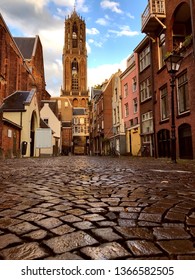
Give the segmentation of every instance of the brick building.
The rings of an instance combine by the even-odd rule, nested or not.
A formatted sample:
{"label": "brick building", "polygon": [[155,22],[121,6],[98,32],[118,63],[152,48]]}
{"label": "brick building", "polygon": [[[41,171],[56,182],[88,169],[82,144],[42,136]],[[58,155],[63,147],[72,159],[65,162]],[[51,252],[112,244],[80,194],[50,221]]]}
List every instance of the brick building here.
{"label": "brick building", "polygon": [[122,106],[123,110],[122,111],[125,126],[126,138],[126,153],[135,156],[139,153],[140,147],[140,131],[139,100],[139,86],[138,63],[137,54],[133,53],[127,60],[127,66],[124,72],[120,75],[121,81]]}
{"label": "brick building", "polygon": [[[35,130],[39,125],[39,113],[37,109],[40,108],[40,103],[41,99],[48,99],[50,96],[45,89],[45,84],[43,60],[42,46],[39,37],[31,38],[13,38],[1,14],[0,15],[0,156],[18,156],[21,152],[23,138],[27,131],[24,131],[25,125],[20,123],[16,120],[12,119],[13,111],[18,112],[21,110],[26,110],[24,104],[14,104],[10,103],[11,98],[9,96],[13,95],[13,97],[20,96],[22,102],[27,100],[29,110],[29,100],[33,100],[38,107],[36,108],[36,116],[32,111],[27,120],[31,124],[30,129],[28,132],[29,135],[25,136],[28,144],[28,155],[36,155],[34,147],[31,143],[34,143]],[[9,104],[10,108],[7,107]]]}
{"label": "brick building", "polygon": [[139,89],[139,103],[140,125],[140,134],[141,148],[138,153],[138,155],[145,156],[154,156],[154,120],[153,103],[152,84],[153,78],[151,70],[152,70],[151,55],[151,41],[149,37],[145,37],[136,48],[135,51],[138,57]]}
{"label": "brick building", "polygon": [[164,0],[158,1],[154,0],[150,0],[142,16],[142,32],[146,33],[150,39],[150,44],[152,72],[152,89],[154,101],[155,129],[156,156],[161,157],[170,157],[171,147],[170,148],[171,128],[171,114],[173,110],[171,108],[171,96],[170,77],[167,71],[164,61],[166,54],[175,52],[183,57],[181,66],[176,76],[176,85],[174,94],[175,100],[174,104],[176,139],[176,156],[180,158],[195,158],[195,78],[194,80],[195,66],[194,53],[195,47],[195,5],[194,1],[186,0],[171,0],[173,1]]}
{"label": "brick building", "polygon": [[124,121],[122,113],[122,102],[121,87],[121,83],[120,76],[122,73],[120,69],[115,74],[113,78],[112,97],[112,127],[113,135],[110,139],[110,145],[114,152],[119,155],[123,155],[126,154],[126,147]]}

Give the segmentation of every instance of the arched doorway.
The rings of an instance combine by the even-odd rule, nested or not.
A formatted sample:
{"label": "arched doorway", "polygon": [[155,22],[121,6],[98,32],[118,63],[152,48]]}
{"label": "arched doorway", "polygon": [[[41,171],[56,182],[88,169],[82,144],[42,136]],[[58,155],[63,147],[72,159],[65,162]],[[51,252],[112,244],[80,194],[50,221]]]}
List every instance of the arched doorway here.
{"label": "arched doorway", "polygon": [[183,159],[193,159],[193,154],[192,139],[191,126],[188,124],[183,124],[178,127],[179,142],[179,150],[180,158]]}
{"label": "arched doorway", "polygon": [[161,157],[170,157],[170,131],[166,129],[163,129],[159,131],[157,135],[158,147],[158,156]]}

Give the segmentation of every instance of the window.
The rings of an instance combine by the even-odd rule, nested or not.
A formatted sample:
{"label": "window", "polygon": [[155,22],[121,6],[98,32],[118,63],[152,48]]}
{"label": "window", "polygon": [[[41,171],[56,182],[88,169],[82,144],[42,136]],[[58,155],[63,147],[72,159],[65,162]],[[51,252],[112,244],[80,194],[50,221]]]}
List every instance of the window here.
{"label": "window", "polygon": [[80,118],[80,124],[84,124],[84,118]]}
{"label": "window", "polygon": [[125,110],[125,116],[126,118],[129,114],[129,107],[127,102],[124,106]]}
{"label": "window", "polygon": [[77,26],[75,21],[73,25],[72,40],[72,46],[73,48],[77,48],[78,44],[77,34],[78,32]]}
{"label": "window", "polygon": [[132,80],[132,90],[134,93],[137,89],[137,80],[136,75]]}
{"label": "window", "polygon": [[144,114],[143,113],[141,117],[142,123],[142,133],[146,133],[145,134],[149,133],[153,133],[153,116],[152,111],[150,111],[148,112]]}
{"label": "window", "polygon": [[141,102],[142,102],[148,99],[152,96],[151,91],[151,87],[150,80],[149,78],[147,79],[140,84],[140,88]]}
{"label": "window", "polygon": [[58,109],[61,109],[61,100],[58,100]]}
{"label": "window", "polygon": [[43,119],[46,124],[48,125],[49,123],[49,119],[47,118],[45,118]]}
{"label": "window", "polygon": [[127,82],[124,86],[124,97],[126,98],[128,95],[128,86]]}
{"label": "window", "polygon": [[132,118],[129,122],[130,123],[130,127],[131,127],[135,124],[134,123]]}
{"label": "window", "polygon": [[8,131],[6,132],[8,132],[7,136],[9,137],[7,138],[12,138],[12,130],[8,129]]}
{"label": "window", "polygon": [[65,101],[64,104],[65,107],[68,107],[68,101]]}
{"label": "window", "polygon": [[114,124],[116,124],[116,109],[114,109]]}
{"label": "window", "polygon": [[146,67],[150,65],[150,47],[148,46],[140,53],[139,57],[140,69],[140,71],[143,71]]}
{"label": "window", "polygon": [[138,109],[138,104],[137,99],[136,97],[133,101],[134,114],[135,113],[137,113]]}
{"label": "window", "polygon": [[76,59],[77,58],[75,58],[72,63],[72,90],[78,90],[78,63]]}
{"label": "window", "polygon": [[160,90],[161,106],[161,120],[164,120],[168,118],[168,100],[167,87],[165,87]]}
{"label": "window", "polygon": [[165,64],[164,60],[165,58],[166,51],[165,50],[165,35],[163,32],[159,37],[159,69],[161,69]]}
{"label": "window", "polygon": [[179,114],[181,114],[185,112],[190,110],[189,101],[188,85],[187,76],[187,72],[184,72],[178,79],[178,106]]}
{"label": "window", "polygon": [[118,96],[117,87],[116,89],[115,87],[115,99],[117,102]]}
{"label": "window", "polygon": [[119,106],[117,106],[117,122],[121,121],[120,120],[120,113]]}
{"label": "window", "polygon": [[134,118],[134,125],[137,125],[138,123],[138,117]]}
{"label": "window", "polygon": [[74,119],[74,124],[78,124],[78,118],[76,116]]}

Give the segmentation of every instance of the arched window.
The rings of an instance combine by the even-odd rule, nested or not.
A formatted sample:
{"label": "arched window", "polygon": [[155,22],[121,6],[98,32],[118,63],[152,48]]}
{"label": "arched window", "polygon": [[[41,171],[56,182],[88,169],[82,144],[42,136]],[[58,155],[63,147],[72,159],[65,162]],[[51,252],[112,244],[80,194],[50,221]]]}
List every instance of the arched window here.
{"label": "arched window", "polygon": [[81,101],[81,105],[82,107],[86,107],[86,100],[83,98]]}
{"label": "arched window", "polygon": [[76,99],[73,99],[73,107],[78,107],[78,99],[74,98]]}
{"label": "arched window", "polygon": [[173,24],[173,49],[177,49],[181,47],[183,42],[185,41],[187,37],[188,37],[192,34],[191,17],[190,8],[188,4],[186,3],[182,3],[182,4],[178,6],[174,13]]}
{"label": "arched window", "polygon": [[72,36],[72,46],[73,48],[77,48],[78,46],[78,29],[75,21],[73,25]]}
{"label": "arched window", "polygon": [[78,63],[75,57],[72,63],[72,90],[78,90]]}

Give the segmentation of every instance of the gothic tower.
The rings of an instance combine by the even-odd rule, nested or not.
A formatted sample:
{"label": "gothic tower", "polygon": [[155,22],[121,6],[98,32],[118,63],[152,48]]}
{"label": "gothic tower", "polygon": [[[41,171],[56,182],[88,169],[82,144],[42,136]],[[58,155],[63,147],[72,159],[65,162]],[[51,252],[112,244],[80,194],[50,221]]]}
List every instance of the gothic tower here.
{"label": "gothic tower", "polygon": [[70,97],[72,102],[73,107],[86,107],[88,99],[87,80],[87,61],[86,38],[86,30],[85,21],[78,15],[74,9],[73,13],[65,21],[65,39],[63,53],[63,85],[61,95]]}
{"label": "gothic tower", "polygon": [[67,155],[67,152],[71,152],[75,154],[88,154],[89,140],[89,131],[88,104],[89,93],[87,87],[87,60],[86,37],[86,28],[85,21],[76,13],[75,6],[72,14],[65,19],[65,37],[62,60],[63,66],[63,83],[61,91],[61,95],[58,99],[58,107],[62,125],[62,153]]}

